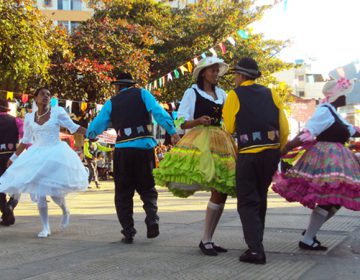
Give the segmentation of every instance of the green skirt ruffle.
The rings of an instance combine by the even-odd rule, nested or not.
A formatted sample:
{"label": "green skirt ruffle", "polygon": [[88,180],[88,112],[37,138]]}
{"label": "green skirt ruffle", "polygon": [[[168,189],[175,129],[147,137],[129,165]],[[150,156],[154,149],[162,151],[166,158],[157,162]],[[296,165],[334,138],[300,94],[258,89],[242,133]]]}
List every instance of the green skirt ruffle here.
{"label": "green skirt ruffle", "polygon": [[184,136],[181,140],[171,151],[167,153],[162,161],[160,161],[159,168],[154,169],[154,174],[157,185],[167,187],[175,196],[182,197],[187,197],[200,190],[210,191],[212,189],[232,196],[236,196],[235,187],[235,171],[236,147],[233,140],[230,135],[219,127],[201,126],[193,129]]}

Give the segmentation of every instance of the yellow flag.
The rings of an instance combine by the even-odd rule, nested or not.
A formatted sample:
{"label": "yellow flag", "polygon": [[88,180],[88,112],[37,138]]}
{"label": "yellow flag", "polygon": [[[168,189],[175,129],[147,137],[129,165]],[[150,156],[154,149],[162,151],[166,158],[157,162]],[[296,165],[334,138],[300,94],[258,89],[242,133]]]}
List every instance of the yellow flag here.
{"label": "yellow flag", "polygon": [[13,98],[14,92],[8,91],[7,94],[6,99],[9,100],[13,100]]}
{"label": "yellow flag", "polygon": [[191,73],[193,69],[193,67],[190,61],[188,61],[187,64],[189,72]]}

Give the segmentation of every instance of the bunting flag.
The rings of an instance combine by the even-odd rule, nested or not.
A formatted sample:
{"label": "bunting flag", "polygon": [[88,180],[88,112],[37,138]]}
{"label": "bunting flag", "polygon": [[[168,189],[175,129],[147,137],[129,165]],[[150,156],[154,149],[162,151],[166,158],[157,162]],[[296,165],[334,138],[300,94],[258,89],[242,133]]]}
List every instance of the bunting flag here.
{"label": "bunting flag", "polygon": [[225,54],[226,52],[226,48],[224,43],[220,43],[219,46],[222,52],[222,54]]}
{"label": "bunting flag", "polygon": [[96,108],[97,112],[100,112],[103,107],[103,105],[101,104],[96,104]]}
{"label": "bunting flag", "polygon": [[[190,60],[184,64],[170,72],[166,75],[158,79],[153,81],[155,90],[158,86],[158,82],[159,83],[159,87],[161,87],[165,86],[165,82],[173,81],[172,71],[174,73],[175,79],[179,79],[180,75],[178,68],[183,76],[186,72],[192,73],[193,71],[193,66]],[[243,39],[249,39],[250,35],[248,34],[252,32],[252,28],[251,30],[249,29],[250,31],[243,30],[239,30],[233,33],[233,34],[237,34],[239,36]],[[225,42],[221,42],[217,45],[220,49],[222,54],[225,54],[227,50],[226,49]],[[213,55],[211,56],[217,57],[218,55],[217,50],[214,48],[217,46],[213,46],[215,47],[212,47],[207,51]],[[230,36],[225,39],[233,46],[236,46],[236,42],[234,38],[235,37]],[[198,65],[199,61],[198,56],[197,56],[193,58],[193,60],[194,66]],[[202,59],[207,57],[205,52],[204,52],[200,55]],[[151,82],[147,85],[151,88]]]}
{"label": "bunting flag", "polygon": [[213,56],[217,57],[218,56],[214,48],[210,48],[209,50],[212,54]]}
{"label": "bunting flag", "polygon": [[236,44],[235,39],[233,37],[229,36],[227,39],[227,41],[229,41],[234,47]]}
{"label": "bunting flag", "polygon": [[189,72],[192,73],[193,67],[190,61],[188,61],[187,64]]}
{"label": "bunting flag", "polygon": [[152,83],[150,83],[149,86],[149,90],[151,93],[152,89]]}
{"label": "bunting flag", "polygon": [[179,77],[180,76],[178,71],[177,70],[177,69],[174,70],[175,78],[178,79]]}
{"label": "bunting flag", "polygon": [[284,10],[286,13],[287,9],[288,0],[284,0],[283,5],[284,5],[283,8],[284,6]]}
{"label": "bunting flag", "polygon": [[354,63],[354,67],[355,67],[357,73],[360,72],[360,63],[358,62],[356,63]]}
{"label": "bunting flag", "polygon": [[81,106],[80,107],[83,112],[86,111],[86,110],[88,106],[89,105],[85,102],[81,102]]}
{"label": "bunting flag", "polygon": [[341,78],[345,78],[346,76],[344,69],[341,67],[342,68],[337,68],[336,70],[338,74]]}
{"label": "bunting flag", "polygon": [[238,35],[243,39],[249,39],[249,37],[248,33],[244,30],[238,30]]}
{"label": "bunting flag", "polygon": [[72,113],[72,101],[70,100],[66,100],[65,105],[65,107],[68,113]]}
{"label": "bunting flag", "polygon": [[189,72],[187,68],[186,70],[186,68],[183,64],[181,67],[180,65],[180,70],[182,74],[183,76],[185,72]]}
{"label": "bunting flag", "polygon": [[6,96],[6,100],[13,100],[14,92],[8,91]]}
{"label": "bunting flag", "polygon": [[23,103],[27,103],[29,99],[29,98],[28,94],[22,94],[21,99]]}
{"label": "bunting flag", "polygon": [[171,73],[168,73],[167,76],[167,80],[170,81],[171,80],[172,82],[173,78],[172,76]]}
{"label": "bunting flag", "polygon": [[51,107],[55,107],[58,106],[58,99],[56,97],[52,97],[50,101],[50,103]]}

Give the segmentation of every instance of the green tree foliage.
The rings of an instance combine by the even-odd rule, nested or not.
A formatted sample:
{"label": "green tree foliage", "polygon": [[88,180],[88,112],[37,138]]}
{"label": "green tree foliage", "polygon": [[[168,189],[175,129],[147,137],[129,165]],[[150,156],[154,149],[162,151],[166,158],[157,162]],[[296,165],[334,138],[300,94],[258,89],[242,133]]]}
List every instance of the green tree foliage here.
{"label": "green tree foliage", "polygon": [[[233,33],[240,29],[246,30],[250,24],[260,19],[265,11],[269,6],[254,8],[254,0],[245,0],[238,3],[231,1],[223,1],[220,6],[217,1],[203,1],[202,4],[188,6],[184,9],[173,9],[163,4],[149,0],[115,0],[102,2],[101,9],[96,10],[93,18],[82,25],[76,33],[71,38],[76,59],[72,64],[76,64],[79,59],[113,66],[108,72],[100,71],[106,78],[97,79],[96,71],[91,73],[72,66],[76,71],[81,72],[81,80],[86,82],[81,85],[79,79],[76,84],[80,84],[76,92],[86,92],[90,100],[99,100],[112,94],[108,81],[115,76],[118,70],[131,72],[142,86],[165,75],[189,61],[194,65],[192,59],[206,51],[214,45],[218,54],[228,63],[234,65],[242,56],[251,56],[257,60],[263,73],[263,77],[258,81],[266,85],[273,84],[275,90],[286,93],[288,89],[279,89],[277,81],[270,74],[292,66],[279,60],[276,55],[285,46],[286,42],[270,40],[265,40],[262,34],[251,34],[249,39],[245,40]],[[185,72],[185,75],[180,74],[179,80],[175,78],[171,83],[166,81],[166,85],[153,91],[161,101],[171,101],[181,99],[184,91],[193,81],[190,73]],[[220,86],[230,90],[233,86],[232,77],[228,75],[220,80]],[[236,41],[236,47],[232,46],[226,39],[231,34]],[[218,45],[225,41],[226,53],[222,54]],[[92,89],[85,85],[91,83]]]}
{"label": "green tree foliage", "polygon": [[67,56],[70,54],[67,45],[67,40],[66,36],[53,26],[51,22],[42,16],[38,10],[34,7],[34,0],[28,0],[18,1],[12,0],[0,0],[0,89],[16,91],[28,91],[39,85],[39,83],[44,83],[49,79],[48,70],[51,64],[51,57]]}

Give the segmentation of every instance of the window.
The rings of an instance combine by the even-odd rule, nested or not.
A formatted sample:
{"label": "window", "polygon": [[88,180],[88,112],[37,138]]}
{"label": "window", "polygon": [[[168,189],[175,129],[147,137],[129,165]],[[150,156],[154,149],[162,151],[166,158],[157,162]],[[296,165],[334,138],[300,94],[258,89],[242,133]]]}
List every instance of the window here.
{"label": "window", "polygon": [[298,93],[299,97],[304,97],[305,96],[305,92],[303,91],[299,91]]}
{"label": "window", "polygon": [[71,5],[70,9],[73,10],[82,10],[82,1],[80,0],[71,0]]}
{"label": "window", "polygon": [[299,75],[298,78],[299,81],[304,81],[304,75]]}
{"label": "window", "polygon": [[70,0],[58,0],[58,9],[61,10],[70,10]]}
{"label": "window", "polygon": [[44,0],[44,5],[47,7],[52,7],[52,0]]}
{"label": "window", "polygon": [[68,32],[69,32],[69,21],[58,21],[58,26]]}
{"label": "window", "polygon": [[70,31],[71,33],[75,31],[76,29],[80,24],[80,22],[73,21],[70,23],[71,29]]}

